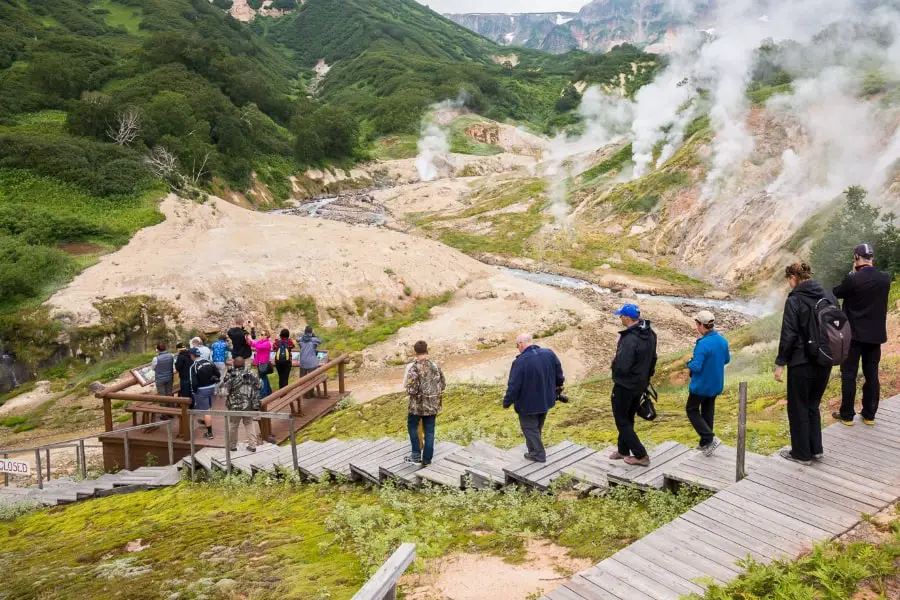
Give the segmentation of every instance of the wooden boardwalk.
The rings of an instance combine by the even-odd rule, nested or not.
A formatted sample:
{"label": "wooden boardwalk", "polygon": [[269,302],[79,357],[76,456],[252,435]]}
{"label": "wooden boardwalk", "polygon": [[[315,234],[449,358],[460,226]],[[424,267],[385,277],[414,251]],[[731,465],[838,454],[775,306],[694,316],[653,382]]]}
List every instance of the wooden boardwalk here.
{"label": "wooden boardwalk", "polygon": [[[875,426],[833,424],[823,431],[825,456],[807,467],[776,457],[747,456],[748,477],[739,483],[727,483],[726,468],[734,469],[733,450],[720,448],[721,456],[714,462],[691,451],[677,464],[662,465],[662,472],[654,474],[654,466],[632,479],[634,484],[656,487],[659,480],[696,481],[718,493],[685,514],[591,568],[580,573],[545,596],[541,600],[677,600],[686,593],[703,593],[706,580],[725,584],[742,573],[738,562],[748,556],[765,563],[779,557],[793,558],[816,543],[840,535],[858,524],[863,513],[874,514],[900,498],[900,401],[896,398],[882,403]],[[656,454],[670,455],[681,451],[669,443],[656,448]],[[608,474],[610,482],[630,476],[630,469],[619,469]]]}

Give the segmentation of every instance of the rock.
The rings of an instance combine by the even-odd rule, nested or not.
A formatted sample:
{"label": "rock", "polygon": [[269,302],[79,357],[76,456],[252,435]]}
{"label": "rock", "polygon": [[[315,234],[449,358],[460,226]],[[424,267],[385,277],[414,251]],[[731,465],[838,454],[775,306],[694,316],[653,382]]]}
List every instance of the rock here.
{"label": "rock", "polygon": [[174,592],[168,596],[167,600],[178,600],[182,597],[182,593],[180,592]]}
{"label": "rock", "polygon": [[105,389],[105,385],[98,381],[93,381],[89,386],[89,392],[93,394],[97,394],[101,392]]}
{"label": "rock", "polygon": [[604,264],[600,266],[600,269],[604,270],[608,270],[612,268],[610,264]]}
{"label": "rock", "polygon": [[235,580],[226,578],[218,581],[215,585],[215,589],[222,593],[229,593],[237,588],[238,584]]}
{"label": "rock", "polygon": [[629,288],[625,288],[619,292],[618,297],[625,299],[637,299],[637,294],[633,289]]}
{"label": "rock", "polygon": [[705,296],[707,298],[717,300],[727,300],[731,299],[731,295],[723,291],[716,290],[706,293]]}

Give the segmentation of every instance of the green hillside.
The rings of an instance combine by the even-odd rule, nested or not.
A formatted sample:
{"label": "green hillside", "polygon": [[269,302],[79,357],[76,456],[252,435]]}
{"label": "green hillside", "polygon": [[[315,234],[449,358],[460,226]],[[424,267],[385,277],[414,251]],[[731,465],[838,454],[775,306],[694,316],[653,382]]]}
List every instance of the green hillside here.
{"label": "green hillside", "polygon": [[428,106],[442,100],[463,98],[467,107],[486,116],[500,120],[511,119],[528,122],[539,128],[548,129],[555,115],[555,102],[586,55],[578,53],[557,57],[523,49],[515,49],[520,63],[514,67],[503,65],[500,56],[506,56],[512,51],[468,31],[413,0],[310,0],[299,12],[283,18],[258,20],[253,27],[294,51],[302,66],[311,67],[321,60],[334,67],[325,81],[320,95],[324,100],[344,107],[368,123],[367,131],[378,134],[417,130],[421,116]]}

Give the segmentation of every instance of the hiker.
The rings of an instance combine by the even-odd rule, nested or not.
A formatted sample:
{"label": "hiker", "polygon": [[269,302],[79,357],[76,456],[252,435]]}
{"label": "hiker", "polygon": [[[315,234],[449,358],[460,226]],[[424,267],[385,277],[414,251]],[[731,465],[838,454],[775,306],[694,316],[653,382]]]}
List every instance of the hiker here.
{"label": "hiker", "polygon": [[[190,384],[193,400],[193,410],[206,411],[212,410],[212,402],[219,379],[218,369],[208,360],[203,358],[199,348],[195,347],[189,350],[192,361],[189,376]],[[214,439],[212,428],[212,416],[207,414],[198,421],[206,426],[207,430],[203,437],[207,439]]]}
{"label": "hiker", "polygon": [[274,349],[275,355],[275,367],[278,374],[279,382],[279,390],[288,384],[292,367],[292,351],[295,346],[294,342],[290,337],[290,333],[288,329],[282,329]]}
{"label": "hiker", "polygon": [[620,337],[618,341],[616,353],[612,363],[612,378],[614,385],[612,393],[612,410],[618,433],[617,450],[608,457],[612,460],[621,460],[630,465],[649,466],[651,460],[634,429],[635,418],[643,395],[648,388],[655,371],[657,360],[657,337],[651,326],[650,321],[643,319],[639,307],[633,304],[626,304],[613,314],[619,317],[625,329],[619,332]]}
{"label": "hiker", "polygon": [[[263,383],[252,370],[246,366],[246,359],[237,356],[233,361],[233,365],[227,372],[219,387],[219,395],[225,397],[225,403],[227,411],[243,411],[247,412],[260,410],[260,390]],[[254,417],[229,417],[229,432],[231,451],[237,451],[238,429],[242,422],[248,437],[247,450],[254,453],[260,442],[260,432],[257,421]]]}
{"label": "hiker", "polygon": [[264,332],[262,338],[263,339],[251,341],[250,344],[255,352],[253,361],[253,365],[257,368],[262,384],[259,397],[264,398],[271,394],[272,391],[268,376],[272,372],[271,357],[272,344],[269,332]]}
{"label": "hiker", "polygon": [[211,345],[211,359],[210,359],[220,372],[220,381],[223,379],[227,369],[228,348],[226,335],[220,335],[216,342]]}
{"label": "hiker", "polygon": [[[442,408],[442,395],[446,385],[444,376],[438,365],[429,358],[427,342],[419,341],[414,344],[416,358],[406,372],[405,385],[408,396],[408,432],[411,444],[411,455],[405,460],[412,463],[420,463],[424,466],[430,465],[433,457],[436,419]],[[420,423],[424,433],[424,439],[420,443],[419,434]]]}
{"label": "hiker", "polygon": [[244,328],[244,323],[242,318],[237,318],[235,322],[234,326],[228,330],[227,335],[231,342],[231,352],[233,358],[239,357],[247,359],[251,358],[252,352],[250,344],[251,340],[250,336]]}
{"label": "hiker", "polygon": [[852,338],[848,357],[841,367],[842,393],[842,403],[839,411],[832,413],[833,418],[847,425],[853,425],[858,374],[861,359],[864,382],[862,390],[862,405],[861,416],[865,425],[874,425],[880,397],[879,367],[881,356],[881,345],[888,341],[886,324],[891,281],[890,275],[875,269],[874,262],[874,249],[870,244],[862,243],[854,251],[854,268],[833,291],[836,298],[843,299],[843,310],[851,324]]}
{"label": "hiker", "polygon": [[775,372],[775,380],[782,383],[784,369],[787,365],[787,410],[791,439],[791,448],[780,451],[781,458],[809,466],[813,458],[821,458],[823,454],[820,403],[828,384],[832,368],[810,358],[807,341],[812,339],[810,328],[814,306],[824,299],[837,307],[837,300],[812,278],[812,269],[807,263],[786,266],[785,276],[791,289],[785,305]]}
{"label": "hiker", "polygon": [[158,354],[152,360],[151,366],[155,373],[155,381],[157,394],[161,396],[173,396],[173,391],[175,368],[175,358],[167,349],[166,343],[160,342],[156,347]]}
{"label": "hiker", "polygon": [[[299,366],[301,378],[315,371],[320,366],[317,358],[318,347],[323,343],[319,337],[315,335],[311,326],[307,326],[302,337],[298,340],[300,349]],[[311,390],[305,394],[306,399],[314,397],[314,391]]]}
{"label": "hiker", "polygon": [[190,340],[190,344],[191,348],[197,348],[201,352],[201,356],[204,360],[211,361],[211,349],[204,345],[202,339],[198,337],[195,337]]}
{"label": "hiker", "polygon": [[698,449],[710,458],[722,442],[714,434],[714,417],[716,397],[721,394],[724,388],[724,368],[730,361],[729,345],[725,337],[715,330],[715,317],[712,312],[704,310],[695,315],[695,324],[697,332],[700,336],[696,342],[692,358],[687,364],[691,378],[686,409],[688,418],[700,438]]}
{"label": "hiker", "polygon": [[174,367],[179,376],[179,396],[183,398],[192,398],[190,383],[190,371],[193,361],[189,351],[184,343],[178,342],[176,346],[177,355]]}
{"label": "hiker", "polygon": [[527,452],[523,455],[526,459],[541,463],[546,462],[546,453],[542,440],[542,432],[548,412],[554,405],[563,387],[565,379],[560,361],[553,351],[535,345],[531,334],[523,333],[516,337],[516,346],[519,353],[513,362],[503,403],[504,408],[514,406],[519,419],[521,429],[526,441]]}

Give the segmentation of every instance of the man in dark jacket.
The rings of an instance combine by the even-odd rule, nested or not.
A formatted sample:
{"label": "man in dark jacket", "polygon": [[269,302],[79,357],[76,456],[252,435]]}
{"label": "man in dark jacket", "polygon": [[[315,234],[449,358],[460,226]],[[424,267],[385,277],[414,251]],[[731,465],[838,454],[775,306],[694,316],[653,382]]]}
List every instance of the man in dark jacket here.
{"label": "man in dark jacket", "polygon": [[[189,372],[189,378],[193,401],[194,410],[205,411],[212,410],[212,403],[220,378],[218,369],[209,361],[201,357],[201,351],[195,347],[188,351],[193,362]],[[207,429],[204,438],[213,440],[212,419],[211,415],[204,415],[202,420]]]}
{"label": "man in dark jacket", "polygon": [[244,320],[241,318],[236,319],[234,327],[228,330],[227,335],[231,341],[232,347],[232,357],[241,357],[247,359],[252,356],[252,350],[250,344],[251,337],[244,327]]}
{"label": "man in dark jacket", "polygon": [[843,310],[851,324],[852,338],[848,359],[841,365],[842,391],[842,402],[840,411],[833,413],[833,417],[846,425],[853,425],[858,374],[861,359],[864,382],[862,393],[862,417],[865,424],[873,426],[880,399],[879,365],[881,357],[881,345],[887,341],[886,323],[891,282],[891,275],[874,269],[874,250],[871,245],[863,243],[855,249],[853,270],[833,292],[836,297],[843,300]]}
{"label": "man in dark jacket", "polygon": [[619,316],[625,329],[621,331],[615,357],[612,363],[612,377],[614,384],[612,395],[612,408],[616,426],[619,431],[617,451],[610,455],[611,460],[623,460],[630,465],[649,466],[650,462],[646,449],[640,441],[634,429],[634,423],[642,395],[646,391],[655,372],[657,360],[657,337],[649,321],[642,319],[639,307],[633,304],[626,304],[614,314]]}
{"label": "man in dark jacket", "polygon": [[548,411],[553,407],[565,381],[561,363],[553,351],[535,346],[531,335],[522,333],[517,337],[516,344],[519,354],[513,362],[509,378],[507,390],[503,403],[504,408],[514,406],[519,418],[521,428],[526,441],[527,451],[524,455],[526,459],[538,462],[546,462],[546,452],[542,442],[542,431]]}

